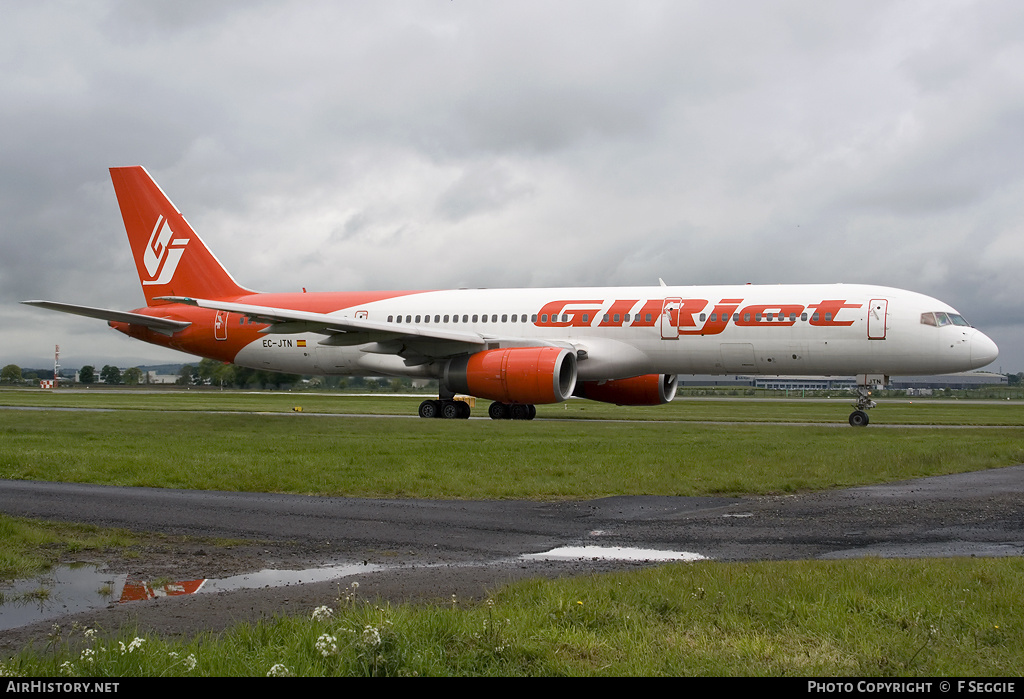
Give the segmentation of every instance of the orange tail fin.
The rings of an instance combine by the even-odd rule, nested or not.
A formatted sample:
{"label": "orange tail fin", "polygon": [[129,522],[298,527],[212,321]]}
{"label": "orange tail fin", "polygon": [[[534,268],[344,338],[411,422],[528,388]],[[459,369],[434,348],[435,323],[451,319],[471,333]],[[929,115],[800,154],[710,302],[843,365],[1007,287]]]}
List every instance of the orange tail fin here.
{"label": "orange tail fin", "polygon": [[154,298],[162,296],[187,296],[209,299],[224,299],[251,293],[237,284],[143,167],[110,168],[111,176],[147,304],[151,306],[166,303]]}

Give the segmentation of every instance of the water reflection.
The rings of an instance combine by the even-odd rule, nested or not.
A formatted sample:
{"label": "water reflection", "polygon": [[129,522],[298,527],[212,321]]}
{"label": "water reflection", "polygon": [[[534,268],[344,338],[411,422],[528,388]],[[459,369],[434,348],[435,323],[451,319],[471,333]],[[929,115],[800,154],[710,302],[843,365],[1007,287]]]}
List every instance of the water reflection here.
{"label": "water reflection", "polygon": [[[266,570],[219,579],[202,578],[180,581],[148,581],[131,578],[129,574],[106,571],[93,564],[59,565],[35,578],[0,586],[0,631],[111,605],[174,596],[298,585],[340,579],[358,574],[380,571],[394,566],[375,565],[362,563],[349,563],[301,570]],[[519,560],[627,560],[640,562],[683,561],[704,560],[700,554],[619,547],[582,546],[557,548],[543,553],[522,555]]]}
{"label": "water reflection", "polygon": [[356,574],[378,571],[386,566],[350,563],[302,570],[267,570],[220,579],[200,579],[168,582],[131,579],[127,573],[113,573],[93,564],[60,565],[33,579],[17,581],[0,589],[0,630],[15,628],[36,622],[100,608],[113,604],[192,594],[287,586],[339,579]]}

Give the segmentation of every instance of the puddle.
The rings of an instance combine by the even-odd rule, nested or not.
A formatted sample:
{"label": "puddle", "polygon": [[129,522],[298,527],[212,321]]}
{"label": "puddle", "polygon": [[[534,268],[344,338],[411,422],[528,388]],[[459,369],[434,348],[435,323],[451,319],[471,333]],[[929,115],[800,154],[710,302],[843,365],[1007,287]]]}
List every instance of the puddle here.
{"label": "puddle", "polygon": [[619,560],[643,562],[654,561],[692,561],[707,560],[706,556],[691,552],[677,552],[661,550],[619,547],[578,546],[556,548],[546,552],[534,554],[524,554],[519,558],[527,560],[545,560],[556,561],[579,560]]}
{"label": "puddle", "polygon": [[[128,574],[104,571],[94,564],[62,565],[30,580],[18,581],[0,588],[0,631],[122,603],[128,603],[165,597],[279,587],[327,581],[389,569],[397,566],[349,563],[301,570],[267,570],[220,579],[199,579],[157,583],[130,578]],[[557,548],[547,552],[522,555],[519,560],[534,561],[609,560],[648,562],[707,560],[705,556],[696,553],[620,547],[582,546]],[[487,565],[484,561],[464,565]]]}
{"label": "puddle", "polygon": [[86,611],[111,604],[121,598],[127,577],[125,573],[100,572],[92,563],[67,566],[59,566],[33,579],[18,581],[2,588],[3,601],[0,605],[0,630],[15,628],[39,621],[58,618],[65,615]]}
{"label": "puddle", "polygon": [[374,572],[388,567],[384,566],[351,563],[303,570],[267,570],[220,579],[201,579],[154,584],[150,582],[130,579],[128,574],[102,571],[94,563],[55,567],[45,574],[3,587],[0,605],[0,630],[15,628],[33,623],[100,608],[116,603],[127,603],[164,597],[296,585],[338,579],[361,573]]}

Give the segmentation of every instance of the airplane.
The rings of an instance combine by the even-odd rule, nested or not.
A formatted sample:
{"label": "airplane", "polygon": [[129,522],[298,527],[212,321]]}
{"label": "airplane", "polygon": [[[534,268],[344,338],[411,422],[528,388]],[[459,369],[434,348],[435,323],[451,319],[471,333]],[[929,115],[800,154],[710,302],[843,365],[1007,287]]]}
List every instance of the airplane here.
{"label": "airplane", "polygon": [[40,300],[23,301],[28,305],[100,319],[130,337],[195,355],[255,369],[301,374],[431,378],[439,381],[439,397],[421,402],[419,417],[468,418],[471,410],[459,393],[493,401],[487,413],[494,419],[533,419],[538,404],[557,403],[575,397],[628,406],[666,404],[674,399],[680,374],[823,375],[857,376],[856,400],[849,424],[867,426],[871,389],[888,383],[888,376],[958,372],[985,366],[998,357],[998,346],[949,305],[920,293],[881,286],[839,284],[688,286],[612,287],[262,293],[243,288],[234,280],[142,166],[109,169],[147,305],[128,312]]}

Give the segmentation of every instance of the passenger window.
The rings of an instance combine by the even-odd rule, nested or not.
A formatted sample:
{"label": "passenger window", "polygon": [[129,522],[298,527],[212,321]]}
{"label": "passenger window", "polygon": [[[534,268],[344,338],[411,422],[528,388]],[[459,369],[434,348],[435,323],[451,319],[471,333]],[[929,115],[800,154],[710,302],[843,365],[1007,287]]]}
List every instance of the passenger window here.
{"label": "passenger window", "polygon": [[417,315],[415,319],[416,324],[421,322],[421,316],[419,315]]}
{"label": "passenger window", "polygon": [[805,312],[803,313],[801,313],[801,321],[807,321],[807,313]]}
{"label": "passenger window", "polygon": [[588,321],[588,314],[583,314],[582,317],[582,321],[583,323],[587,323]]}
{"label": "passenger window", "polygon": [[620,314],[614,314],[613,319],[616,323],[620,321]]}
{"label": "passenger window", "polygon": [[709,320],[712,322],[717,322],[717,313],[714,313],[710,314]]}
{"label": "passenger window", "polygon": [[647,313],[645,318],[645,322],[651,322],[652,320],[652,315],[649,313]]}
{"label": "passenger window", "polygon": [[541,317],[541,322],[543,323],[547,323],[548,319],[548,318],[547,314],[542,314]]}
{"label": "passenger window", "polygon": [[832,316],[831,312],[826,312],[825,317],[825,321],[827,322],[831,321],[832,317]]}
{"label": "passenger window", "polygon": [[497,314],[493,314],[491,317],[491,322],[497,322]]}
{"label": "passenger window", "polygon": [[440,322],[440,317],[439,315],[435,315],[434,318],[434,322],[436,323]]}
{"label": "passenger window", "polygon": [[481,322],[485,323],[487,322],[488,316],[485,314],[481,316]]}
{"label": "passenger window", "polygon": [[476,323],[477,321],[478,323],[478,314],[474,314],[472,317],[472,322]]}
{"label": "passenger window", "polygon": [[[531,318],[531,322],[537,323],[537,314],[532,314]],[[546,318],[545,316],[545,320],[546,322]]]}
{"label": "passenger window", "polygon": [[630,315],[631,314],[627,313],[625,314],[624,315],[624,322],[629,322],[630,320]]}
{"label": "passenger window", "polygon": [[738,322],[740,319],[740,314],[738,313],[734,313],[733,316],[733,320],[734,322]]}
{"label": "passenger window", "polygon": [[813,314],[812,319],[815,323],[816,322],[819,320],[819,315],[817,312]]}
{"label": "passenger window", "polygon": [[705,313],[701,313],[699,317],[699,318],[701,322],[705,322],[706,320],[706,315]]}
{"label": "passenger window", "polygon": [[743,314],[744,320],[744,322],[749,322],[750,320],[750,315],[749,313],[745,313]]}
{"label": "passenger window", "polygon": [[443,321],[445,323],[449,323],[450,316],[446,314],[445,316],[444,314]]}

